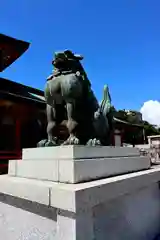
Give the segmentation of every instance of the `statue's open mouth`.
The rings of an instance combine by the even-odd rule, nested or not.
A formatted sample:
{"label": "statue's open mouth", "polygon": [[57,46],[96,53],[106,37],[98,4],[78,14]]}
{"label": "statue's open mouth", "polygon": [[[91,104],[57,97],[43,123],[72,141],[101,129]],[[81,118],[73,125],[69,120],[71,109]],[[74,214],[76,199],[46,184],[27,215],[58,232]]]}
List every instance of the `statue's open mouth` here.
{"label": "statue's open mouth", "polygon": [[55,58],[52,62],[52,63],[54,67],[59,69],[63,69],[67,68],[67,64],[68,66],[67,61],[68,63],[67,59],[57,58]]}
{"label": "statue's open mouth", "polygon": [[71,51],[67,50],[63,52],[61,52],[55,53],[55,57],[52,62],[53,66],[59,69],[64,69],[68,70],[70,64],[76,60],[80,61],[81,60],[83,59],[83,56],[75,54],[74,55]]}

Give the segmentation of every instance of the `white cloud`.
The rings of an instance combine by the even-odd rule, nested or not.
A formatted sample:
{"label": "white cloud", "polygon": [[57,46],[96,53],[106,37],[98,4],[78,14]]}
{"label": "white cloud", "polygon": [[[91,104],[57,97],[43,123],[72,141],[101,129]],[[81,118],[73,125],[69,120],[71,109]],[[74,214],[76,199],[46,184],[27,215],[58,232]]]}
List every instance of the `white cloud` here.
{"label": "white cloud", "polygon": [[143,120],[147,121],[152,124],[160,126],[160,102],[155,100],[150,100],[146,102],[145,101],[141,109],[140,108],[140,112],[142,113],[142,116]]}

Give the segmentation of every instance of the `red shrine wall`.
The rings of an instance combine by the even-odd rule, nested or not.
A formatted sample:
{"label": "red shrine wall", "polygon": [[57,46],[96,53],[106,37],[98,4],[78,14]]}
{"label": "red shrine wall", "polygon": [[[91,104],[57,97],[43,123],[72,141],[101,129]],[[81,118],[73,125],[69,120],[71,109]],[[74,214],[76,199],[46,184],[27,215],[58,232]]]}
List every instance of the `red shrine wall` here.
{"label": "red shrine wall", "polygon": [[4,100],[0,100],[0,170],[5,160],[12,159],[16,159],[21,158],[21,152],[22,148],[36,147],[37,142],[44,138],[46,127],[45,111],[38,108],[29,104],[19,104]]}

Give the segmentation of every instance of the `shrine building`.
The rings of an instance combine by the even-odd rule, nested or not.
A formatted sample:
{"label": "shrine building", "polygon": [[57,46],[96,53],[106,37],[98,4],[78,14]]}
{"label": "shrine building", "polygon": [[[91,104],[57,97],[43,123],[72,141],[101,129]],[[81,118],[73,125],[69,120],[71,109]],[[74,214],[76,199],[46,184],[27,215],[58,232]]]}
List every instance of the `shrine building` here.
{"label": "shrine building", "polygon": [[[45,109],[44,92],[40,90],[17,83],[0,77],[0,171],[5,170],[8,166],[8,159],[21,159],[21,152],[22,148],[35,147],[38,141],[45,137],[46,139],[45,132],[46,124]],[[15,61],[28,49],[30,44],[26,42],[1,34],[0,35],[0,72],[3,71]]]}

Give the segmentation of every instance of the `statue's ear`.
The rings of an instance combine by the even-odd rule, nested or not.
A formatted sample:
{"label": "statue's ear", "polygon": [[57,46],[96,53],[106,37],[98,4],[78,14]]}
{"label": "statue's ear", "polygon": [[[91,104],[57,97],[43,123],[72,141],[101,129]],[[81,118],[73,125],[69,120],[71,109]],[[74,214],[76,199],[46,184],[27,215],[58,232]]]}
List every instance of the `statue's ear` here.
{"label": "statue's ear", "polygon": [[72,58],[74,57],[74,55],[72,51],[70,50],[65,50],[64,53],[67,57]]}
{"label": "statue's ear", "polygon": [[66,57],[75,58],[78,60],[82,60],[83,58],[83,56],[78,54],[74,54],[71,50],[65,50],[64,53],[68,56]]}
{"label": "statue's ear", "polygon": [[75,58],[79,60],[83,60],[83,56],[78,54],[74,54]]}

